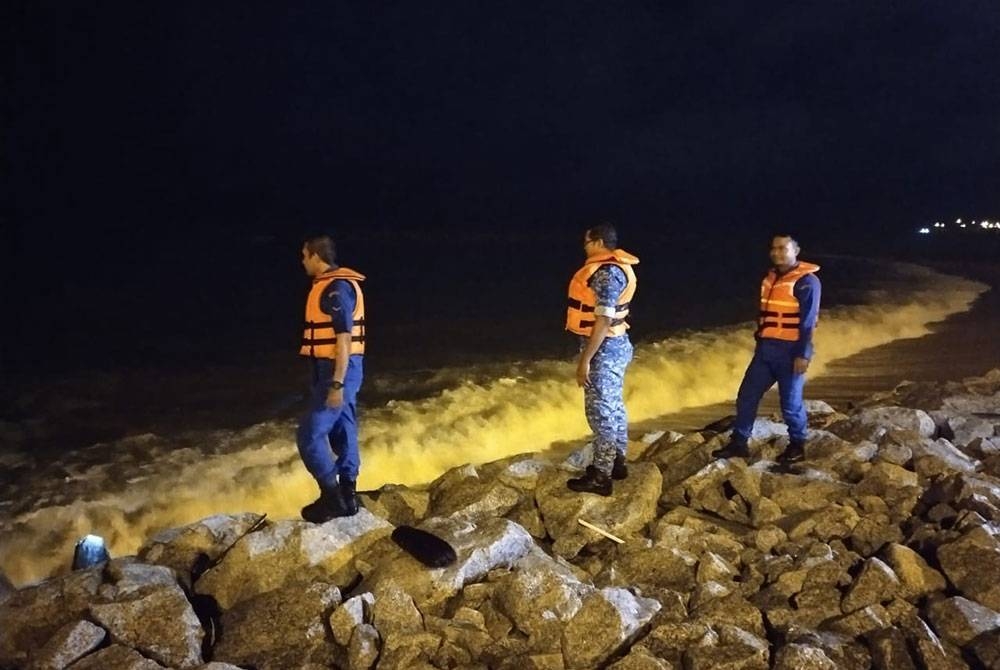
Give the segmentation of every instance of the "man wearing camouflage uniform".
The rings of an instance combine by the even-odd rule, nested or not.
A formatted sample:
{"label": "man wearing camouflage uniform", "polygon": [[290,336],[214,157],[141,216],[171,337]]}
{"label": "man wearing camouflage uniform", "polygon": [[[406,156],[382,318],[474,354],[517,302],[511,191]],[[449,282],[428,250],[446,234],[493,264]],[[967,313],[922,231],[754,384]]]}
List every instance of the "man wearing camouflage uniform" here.
{"label": "man wearing camouflage uniform", "polygon": [[602,224],[589,229],[585,235],[583,247],[588,259],[570,281],[566,328],[580,338],[580,352],[576,374],[577,383],[585,389],[585,415],[593,432],[593,461],[582,477],[570,479],[566,485],[574,491],[595,493],[608,497],[612,492],[612,479],[624,479],[627,475],[625,456],[627,445],[627,418],[623,395],[624,374],[633,354],[633,347],[627,334],[629,306],[636,289],[636,278],[632,267],[640,262],[636,257],[617,247],[617,233],[611,224]]}

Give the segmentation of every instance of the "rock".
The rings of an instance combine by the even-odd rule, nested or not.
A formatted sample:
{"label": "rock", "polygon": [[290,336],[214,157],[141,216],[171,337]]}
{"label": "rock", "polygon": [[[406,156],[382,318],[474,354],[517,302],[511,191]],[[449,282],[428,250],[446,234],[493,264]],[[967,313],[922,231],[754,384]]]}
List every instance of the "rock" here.
{"label": "rock", "polygon": [[196,592],[214,597],[224,611],[242,601],[293,583],[308,583],[319,580],[330,581],[341,587],[349,584],[359,575],[353,559],[364,554],[374,543],[391,533],[392,527],[386,522],[362,508],[356,516],[335,519],[320,525],[297,521],[282,521],[243,537],[231,548],[223,561],[204,574],[195,584]]}
{"label": "rock", "polygon": [[803,644],[793,644],[785,645],[779,648],[775,656],[775,662],[772,670],[838,670],[837,664],[829,658],[821,648]]}
{"label": "rock", "polygon": [[835,431],[835,427],[831,427],[832,431],[836,432],[850,441],[855,442],[865,439],[872,441],[876,441],[889,430],[894,428],[913,431],[924,437],[932,437],[936,431],[936,425],[933,419],[923,410],[904,407],[869,407],[861,410],[850,418],[849,425],[840,428],[847,433]]}
{"label": "rock", "polygon": [[635,647],[625,657],[609,666],[607,670],[674,670],[674,666],[665,660],[656,657],[649,653],[649,651],[640,647]]}
{"label": "rock", "polygon": [[960,650],[949,643],[941,641],[924,621],[918,617],[913,617],[900,623],[906,635],[910,648],[914,650],[918,666],[925,668],[940,668],[950,670],[964,670],[968,667],[962,658]]}
{"label": "rock", "polygon": [[946,503],[954,510],[968,510],[977,513],[994,523],[1000,523],[1000,481],[990,476],[970,473],[962,473],[940,478],[932,485],[924,496],[924,500],[927,504],[938,503]]}
{"label": "rock", "polygon": [[435,656],[443,641],[439,636],[426,632],[419,632],[405,633],[397,632],[382,636],[382,649],[378,661],[378,670],[409,670],[417,668],[430,670],[434,667],[428,661]]}
{"label": "rock", "polygon": [[372,615],[373,623],[382,638],[387,638],[391,635],[417,633],[425,632],[423,618],[413,599],[409,594],[393,585],[383,585],[377,589],[372,607]]}
{"label": "rock", "polygon": [[853,508],[845,505],[834,504],[817,511],[800,516],[795,523],[787,523],[788,538],[793,541],[811,537],[827,542],[834,539],[841,539],[850,537],[854,529],[860,521],[860,516]]}
{"label": "rock", "polygon": [[928,619],[939,635],[957,646],[964,647],[981,634],[1000,629],[1000,614],[975,602],[959,596],[945,599],[929,604],[927,608]]}
{"label": "rock", "polygon": [[432,496],[428,515],[444,517],[459,513],[470,520],[476,520],[504,515],[519,503],[523,494],[521,490],[507,485],[494,478],[482,478],[478,477],[465,477],[459,481],[451,482],[449,486],[440,485],[432,490]]}
{"label": "rock", "polygon": [[660,604],[652,599],[637,597],[624,589],[608,588],[593,593],[584,600],[581,607],[567,624],[562,637],[562,654],[568,668],[591,668],[601,663],[635,635],[639,629],[648,623],[660,608]]}
{"label": "rock", "polygon": [[659,544],[652,547],[640,546],[630,547],[617,552],[595,579],[604,584],[619,586],[638,585],[644,587],[655,587],[671,589],[684,592],[692,590],[695,584],[695,575],[698,559],[695,554],[677,547],[667,548]]}
{"label": "rock", "polygon": [[713,445],[706,443],[705,438],[696,432],[672,443],[658,443],[653,445],[646,457],[648,461],[656,465],[661,471],[664,490],[686,479],[699,471],[714,460],[711,456],[711,451],[722,444]]}
{"label": "rock", "polygon": [[884,549],[882,557],[891,568],[900,581],[900,595],[907,600],[914,601],[929,593],[944,590],[946,583],[944,578],[940,573],[929,566],[925,560],[914,551],[906,546],[894,543]]}
{"label": "rock", "polygon": [[162,670],[164,666],[143,656],[135,650],[128,647],[116,644],[103,649],[82,659],[71,666],[72,670]]}
{"label": "rock", "polygon": [[485,519],[477,523],[458,517],[431,518],[424,521],[421,528],[439,535],[452,545],[457,555],[457,561],[446,568],[428,569],[400,549],[394,547],[391,556],[380,561],[364,579],[358,590],[379,593],[380,589],[392,587],[411,595],[421,611],[437,615],[446,602],[462,589],[465,584],[478,581],[493,569],[512,567],[535,546],[531,535],[517,524],[502,518]]}
{"label": "rock", "polygon": [[723,459],[710,464],[684,481],[685,498],[692,509],[708,511],[730,521],[746,524],[751,524],[752,508],[757,504],[761,496],[761,476],[759,471],[749,468],[741,461]]}
{"label": "rock", "polygon": [[761,612],[749,602],[739,594],[729,594],[703,604],[699,603],[691,613],[695,621],[718,629],[722,626],[729,625],[754,634],[758,637],[767,637]]}
{"label": "rock", "polygon": [[544,473],[540,476],[535,496],[536,502],[549,536],[554,540],[553,552],[571,559],[586,545],[597,546],[611,541],[591,530],[582,527],[577,521],[581,518],[623,539],[639,534],[655,516],[662,486],[662,477],[656,467],[648,463],[632,463],[627,479],[614,482],[614,494],[609,497],[573,492],[566,487],[567,473],[556,470]]}
{"label": "rock", "polygon": [[[164,665],[179,668],[194,668],[202,664],[201,649],[204,633],[199,620],[181,588],[175,583],[168,585],[153,583],[143,588],[132,590],[132,584],[128,585],[115,602],[91,604],[89,611],[94,620],[108,631],[113,642],[133,648]],[[169,572],[167,568],[158,569]]]}
{"label": "rock", "polygon": [[982,667],[992,670],[1000,670],[1000,631],[995,631],[981,635],[975,639],[968,647],[972,654]]}
{"label": "rock", "polygon": [[106,636],[106,631],[88,621],[81,620],[66,625],[59,629],[51,639],[40,649],[32,655],[31,667],[35,670],[61,670],[94,650],[102,643]]}
{"label": "rock", "polygon": [[41,648],[63,626],[86,618],[89,603],[96,598],[102,579],[102,569],[98,567],[86,570],[73,572],[65,576],[23,588],[12,593],[0,606],[0,666],[22,667],[26,662],[29,650]]}
{"label": "rock", "polygon": [[353,670],[367,670],[373,667],[379,653],[379,635],[377,629],[371,624],[362,624],[354,629],[349,644],[348,652],[349,668]]}
{"label": "rock", "polygon": [[995,611],[1000,610],[1000,579],[996,579],[1000,572],[1000,540],[989,527],[976,527],[962,535],[957,541],[940,547],[937,552],[938,560],[947,577],[963,595]]}
{"label": "rock", "polygon": [[842,609],[846,614],[867,606],[890,601],[896,596],[900,587],[900,580],[889,566],[877,558],[869,558],[864,564],[860,572],[842,601]]}
{"label": "rock", "polygon": [[796,631],[787,638],[788,644],[800,644],[814,647],[822,650],[826,656],[833,661],[838,669],[847,670],[869,670],[872,662],[870,653],[864,645],[842,634],[829,631]]}
{"label": "rock", "polygon": [[186,586],[190,586],[192,580],[222,557],[238,540],[263,522],[265,515],[250,513],[234,515],[215,515],[185,526],[161,531],[145,542],[138,552],[138,556],[143,562],[165,566],[174,569],[181,577]]}
{"label": "rock", "polygon": [[549,557],[539,550],[535,550],[521,559],[511,572],[498,581],[493,602],[517,629],[534,640],[549,638],[558,641],[566,623],[575,616],[582,606],[584,599],[594,592],[594,587],[579,580],[575,574],[558,560]]}
{"label": "rock", "polygon": [[326,624],[328,613],[341,602],[340,590],[334,584],[317,582],[307,585],[295,584],[279,588],[242,601],[221,615],[221,632],[214,649],[214,658],[240,666],[249,665],[263,670],[273,668],[300,667],[308,663],[331,664],[333,657],[332,649],[327,641]]}
{"label": "rock", "polygon": [[935,440],[923,439],[909,444],[913,454],[914,465],[917,473],[924,478],[932,478],[937,476],[959,472],[974,472],[981,464],[963,453],[947,440],[943,438]]}
{"label": "rock", "polygon": [[899,628],[889,628],[875,631],[867,637],[869,648],[871,649],[873,666],[876,670],[916,670],[916,666],[910,654],[904,633]]}
{"label": "rock", "polygon": [[854,639],[890,627],[891,621],[889,616],[884,607],[878,604],[873,604],[827,622],[824,626],[831,630],[842,633]]}
{"label": "rock", "polygon": [[767,641],[747,632],[731,626],[723,626],[719,631],[719,643],[716,647],[711,645],[691,647],[684,653],[684,666],[686,670],[767,670],[769,666],[769,646]]}
{"label": "rock", "polygon": [[760,493],[776,503],[785,515],[821,510],[831,504],[843,501],[851,492],[850,486],[838,481],[820,477],[809,478],[769,473],[761,474]]}
{"label": "rock", "polygon": [[970,415],[953,415],[943,411],[938,411],[930,413],[938,423],[945,426],[948,437],[952,442],[964,450],[970,446],[973,441],[983,439],[990,439],[996,435],[996,422],[979,417]]}
{"label": "rock", "polygon": [[917,474],[899,466],[884,462],[875,462],[853,489],[851,497],[875,496],[881,498],[889,508],[894,521],[903,521],[909,517],[922,491]]}
{"label": "rock", "polygon": [[336,642],[343,647],[347,647],[353,634],[354,628],[364,623],[372,623],[372,607],[374,603],[374,596],[370,593],[364,593],[347,600],[334,610],[329,619],[330,628]]}
{"label": "rock", "polygon": [[422,489],[414,489],[398,484],[387,484],[375,491],[357,493],[365,507],[376,516],[386,519],[394,526],[405,525],[417,525],[427,514],[430,502],[430,492]]}

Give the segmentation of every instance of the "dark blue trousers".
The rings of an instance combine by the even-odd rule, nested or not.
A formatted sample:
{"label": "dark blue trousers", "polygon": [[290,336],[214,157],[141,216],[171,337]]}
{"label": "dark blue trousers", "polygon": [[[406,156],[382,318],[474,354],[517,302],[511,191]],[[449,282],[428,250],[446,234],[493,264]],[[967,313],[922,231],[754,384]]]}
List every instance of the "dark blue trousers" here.
{"label": "dark blue trousers", "polygon": [[805,375],[794,373],[793,368],[795,342],[764,338],[758,340],[755,352],[740,386],[736,403],[737,415],[733,431],[735,437],[745,442],[749,439],[761,397],[777,382],[781,409],[791,440],[804,442],[807,434],[807,415],[802,401]]}
{"label": "dark blue trousers", "polygon": [[325,404],[331,380],[326,373],[313,381],[310,397],[310,411],[301,419],[297,432],[297,446],[305,467],[321,486],[332,487],[338,483],[338,474],[341,478],[356,481],[360,467],[356,409],[357,395],[363,381],[363,357],[355,355],[350,357],[345,375],[343,401],[340,407],[332,408]]}

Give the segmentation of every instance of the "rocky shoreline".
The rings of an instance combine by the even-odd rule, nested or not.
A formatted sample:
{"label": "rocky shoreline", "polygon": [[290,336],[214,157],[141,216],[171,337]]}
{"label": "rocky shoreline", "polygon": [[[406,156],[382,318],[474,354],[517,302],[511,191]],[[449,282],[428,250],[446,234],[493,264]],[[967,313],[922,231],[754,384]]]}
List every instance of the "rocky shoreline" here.
{"label": "rocky shoreline", "polygon": [[[388,485],[362,496],[365,509],[353,517],[316,525],[294,520],[272,521],[254,513],[213,517],[151,537],[138,554],[16,590],[0,579],[0,668],[258,668],[426,668],[644,669],[1000,668],[1000,368],[978,378],[942,384],[905,383],[842,414],[822,402],[809,403],[812,432],[804,466],[793,474],[773,471],[774,459],[788,442],[783,425],[764,418],[756,421],[751,459],[713,461],[709,454],[727,438],[725,421],[691,434],[652,434],[630,445],[629,475],[608,498],[568,491],[564,485],[588,460],[583,451],[557,463],[542,453],[452,469],[424,488]],[[389,538],[396,525],[418,526],[449,540],[459,560],[447,568],[426,569]],[[621,545],[580,524],[581,519],[623,540]]]}

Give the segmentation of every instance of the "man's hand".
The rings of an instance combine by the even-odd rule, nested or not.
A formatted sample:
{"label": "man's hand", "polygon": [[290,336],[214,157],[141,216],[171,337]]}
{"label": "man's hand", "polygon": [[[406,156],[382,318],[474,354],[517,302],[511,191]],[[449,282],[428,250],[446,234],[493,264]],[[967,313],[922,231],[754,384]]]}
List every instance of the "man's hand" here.
{"label": "man's hand", "polygon": [[331,408],[339,408],[343,403],[343,388],[337,389],[331,388],[327,394],[326,405]]}
{"label": "man's hand", "polygon": [[801,357],[794,358],[793,366],[793,370],[795,374],[800,375],[805,374],[808,369],[810,363],[809,359]]}
{"label": "man's hand", "polygon": [[581,355],[578,364],[576,372],[576,379],[578,386],[583,387],[586,385],[589,379],[590,369],[590,361]]}

